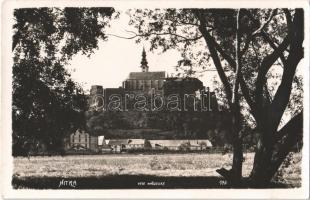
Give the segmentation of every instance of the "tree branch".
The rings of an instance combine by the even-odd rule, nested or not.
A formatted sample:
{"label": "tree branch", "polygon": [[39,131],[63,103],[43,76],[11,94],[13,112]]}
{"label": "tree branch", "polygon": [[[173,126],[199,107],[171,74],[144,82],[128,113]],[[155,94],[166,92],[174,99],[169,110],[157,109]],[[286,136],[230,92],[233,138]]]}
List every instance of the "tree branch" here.
{"label": "tree branch", "polygon": [[284,12],[286,17],[288,27],[289,25],[290,27],[292,23],[292,19],[290,11],[287,9],[283,9]]}
{"label": "tree branch", "polygon": [[[253,17],[253,15],[247,10],[246,12],[248,17],[253,21],[254,25],[262,27],[265,27],[267,25],[267,21],[269,23],[271,21],[272,17],[276,15],[277,14],[277,10],[278,9],[274,10],[271,14],[269,18],[269,20],[268,20],[262,25],[261,26],[259,20]],[[262,36],[269,44],[274,50],[277,48],[275,44],[277,42],[273,42],[272,40],[263,29],[264,28],[261,28],[257,29],[261,31],[257,32],[259,31],[254,31],[256,32]],[[284,64],[285,57],[284,59],[283,53],[280,57],[281,60]],[[253,33],[252,36],[254,35]]]}
{"label": "tree branch", "polygon": [[[268,35],[264,32],[261,34],[264,40],[275,50],[278,48],[275,44],[276,43],[272,41],[270,37],[268,37]],[[282,52],[280,55],[280,58],[283,64],[284,64],[286,59],[285,58]]]}
{"label": "tree branch", "polygon": [[247,11],[247,15],[250,15],[251,20],[255,20],[255,24],[260,27],[255,31],[246,39],[244,47],[241,52],[241,55],[244,55],[248,48],[250,43],[253,39],[256,36],[261,33],[264,33],[264,28],[269,24],[272,19],[277,13],[277,9],[274,9],[270,14],[267,20],[262,24],[257,20],[251,15],[250,11]]}
{"label": "tree branch", "polygon": [[156,33],[156,32],[144,34],[138,34],[132,31],[125,31],[133,34],[135,35],[129,37],[121,36],[113,34],[105,34],[108,35],[124,39],[133,39],[139,37],[148,37],[152,35],[160,36],[169,35],[174,36],[180,38],[181,38],[184,39],[179,42],[194,41],[201,39],[202,37],[202,35],[192,38],[188,38],[184,36],[177,34],[168,32],[166,33]]}
{"label": "tree branch", "polygon": [[[237,107],[239,106],[239,99],[238,94],[240,79],[242,65],[241,64],[240,46],[241,39],[239,25],[240,27],[240,9],[238,9],[237,14],[237,18],[236,16],[237,22],[236,40],[236,62],[235,77],[233,85],[232,103]],[[240,112],[239,110],[235,112]]]}
{"label": "tree branch", "polygon": [[205,17],[202,11],[200,10],[195,10],[193,11],[197,18],[199,19],[200,23],[199,29],[205,40],[209,49],[211,57],[212,57],[214,64],[218,72],[220,78],[224,86],[225,92],[230,106],[231,108],[231,104],[232,92],[231,87],[227,77],[224,71],[220,60],[215,47],[216,43],[215,45],[216,42],[213,41],[212,37],[206,29],[206,24]]}
{"label": "tree branch", "polygon": [[292,89],[292,85],[298,64],[304,55],[302,44],[304,39],[304,13],[302,9],[296,9],[295,11],[294,18],[290,27],[289,32],[291,36],[290,45],[290,53],[287,58],[286,62],[284,64],[284,69],[281,82],[276,93],[273,101],[269,108],[269,113],[273,115],[274,120],[274,124],[278,126],[289,100]]}
{"label": "tree branch", "polygon": [[267,20],[262,24],[260,26],[257,30],[252,33],[252,36],[256,36],[254,35],[261,33],[259,32],[263,32],[263,29],[269,24],[272,19],[277,13],[277,9],[274,9],[271,13]]}
{"label": "tree branch", "polygon": [[302,133],[303,123],[303,111],[300,112],[300,113],[295,116],[283,127],[278,131],[274,137],[274,143],[278,142],[283,139],[283,137],[288,135],[289,134],[298,134]]}
{"label": "tree branch", "polygon": [[[255,119],[257,111],[256,108],[256,107],[251,97],[250,93],[243,76],[241,71],[240,80],[240,86],[242,93],[244,97],[251,109],[251,112]],[[217,50],[228,63],[231,67],[234,72],[236,69],[236,63],[234,59],[225,52],[223,50],[220,46],[214,39],[215,38],[210,38],[214,41],[212,42]]]}
{"label": "tree branch", "polygon": [[283,52],[287,47],[289,44],[290,39],[289,34],[278,47],[276,50],[275,50],[270,54],[264,58],[261,64],[259,69],[257,78],[256,82],[255,97],[255,101],[258,106],[262,106],[262,102],[263,98],[262,99],[263,88],[266,83],[267,79],[266,80],[266,75],[269,70],[276,60],[280,57]]}
{"label": "tree branch", "polygon": [[303,112],[301,112],[288,122],[279,132],[277,136],[277,139],[283,138],[282,142],[278,143],[275,148],[276,150],[274,156],[273,154],[272,162],[270,166],[269,173],[271,177],[278,169],[284,160],[292,149],[298,142],[302,140],[303,134]]}

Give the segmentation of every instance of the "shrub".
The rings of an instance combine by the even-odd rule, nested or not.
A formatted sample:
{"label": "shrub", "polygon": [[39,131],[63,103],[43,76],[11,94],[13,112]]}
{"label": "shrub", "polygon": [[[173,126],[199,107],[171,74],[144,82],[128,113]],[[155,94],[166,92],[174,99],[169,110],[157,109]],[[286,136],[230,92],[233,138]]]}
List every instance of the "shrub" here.
{"label": "shrub", "polygon": [[161,166],[157,157],[156,156],[152,158],[150,162],[150,166],[152,170],[157,170],[161,169]]}
{"label": "shrub", "polygon": [[293,163],[294,165],[293,152],[290,152],[283,162],[279,169],[273,178],[273,181],[278,182],[285,182],[285,178],[284,177],[287,172],[288,169]]}

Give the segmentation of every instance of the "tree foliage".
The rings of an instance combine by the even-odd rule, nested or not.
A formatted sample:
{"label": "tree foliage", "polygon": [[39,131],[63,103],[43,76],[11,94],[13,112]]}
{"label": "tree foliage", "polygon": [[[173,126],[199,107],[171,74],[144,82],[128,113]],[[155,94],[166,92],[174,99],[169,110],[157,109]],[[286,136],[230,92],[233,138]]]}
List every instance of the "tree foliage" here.
{"label": "tree foliage", "polygon": [[[131,19],[130,23],[136,28],[137,32],[131,32],[133,35],[125,38],[137,38],[138,43],[142,39],[149,41],[151,45],[151,50],[158,49],[165,51],[169,49],[179,49],[191,72],[203,72],[211,66],[215,67],[225,93],[226,101],[232,112],[237,112],[234,108],[234,92],[239,96],[243,107],[243,118],[253,118],[259,136],[255,161],[252,172],[251,177],[257,183],[263,183],[270,181],[275,172],[287,154],[300,138],[302,130],[302,105],[300,99],[302,95],[302,76],[296,77],[297,66],[303,57],[304,23],[304,14],[302,9],[242,9],[238,10],[228,9],[162,9],[150,10],[145,9],[130,11]],[[235,79],[237,66],[241,69],[239,82],[240,90],[234,90],[233,83]],[[246,134],[245,130],[235,136],[235,142],[242,139]],[[292,119],[287,123],[282,123],[286,111]],[[296,132],[289,131],[291,127],[296,127]],[[291,138],[290,142],[286,138]]]}
{"label": "tree foliage", "polygon": [[64,67],[72,57],[74,55],[80,52],[85,55],[90,56],[94,49],[98,48],[98,41],[107,39],[103,28],[106,27],[114,12],[114,8],[33,8],[29,9],[18,9],[14,10],[14,16],[15,24],[12,26],[14,31],[12,49],[14,57],[13,70],[13,127],[13,155],[25,154],[40,143],[43,143],[54,149],[60,149],[63,136],[76,128],[84,126],[84,112],[86,108],[86,97],[82,88],[70,78],[70,74]]}

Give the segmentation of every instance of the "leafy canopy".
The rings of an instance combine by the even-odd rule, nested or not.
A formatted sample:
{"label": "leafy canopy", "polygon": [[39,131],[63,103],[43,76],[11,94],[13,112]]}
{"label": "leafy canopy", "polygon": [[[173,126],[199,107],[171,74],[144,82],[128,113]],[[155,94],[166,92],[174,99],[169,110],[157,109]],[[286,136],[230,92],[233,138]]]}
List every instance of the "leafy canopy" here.
{"label": "leafy canopy", "polygon": [[109,21],[115,12],[113,8],[32,8],[30,9],[16,9],[14,12],[15,23],[13,27],[14,31],[12,49],[14,55],[13,76],[13,154],[21,154],[28,151],[33,146],[39,142],[46,144],[54,148],[61,147],[61,141],[64,135],[76,128],[84,126],[84,113],[87,104],[87,100],[83,90],[78,84],[71,79],[70,74],[64,67],[72,57],[74,55],[80,52],[85,55],[90,56],[94,49],[98,48],[98,41],[107,39],[104,29],[109,25]]}

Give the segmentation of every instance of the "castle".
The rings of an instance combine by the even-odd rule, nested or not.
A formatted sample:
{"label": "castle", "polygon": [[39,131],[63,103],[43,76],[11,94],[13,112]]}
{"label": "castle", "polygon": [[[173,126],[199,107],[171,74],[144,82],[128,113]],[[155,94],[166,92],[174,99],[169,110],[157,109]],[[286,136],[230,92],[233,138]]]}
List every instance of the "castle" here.
{"label": "castle", "polygon": [[[145,98],[159,96],[169,99],[168,95],[178,95],[180,98],[180,103],[184,103],[186,99],[182,97],[185,95],[190,96],[199,100],[200,97],[196,98],[197,94],[206,94],[207,100],[203,103],[209,105],[209,110],[218,110],[218,106],[215,93],[209,91],[209,88],[204,87],[202,82],[196,78],[186,77],[182,78],[176,77],[166,77],[166,71],[149,71],[149,67],[147,61],[145,49],[143,47],[141,65],[140,64],[141,72],[130,72],[129,77],[121,83],[123,84],[118,88],[104,88],[100,85],[95,85],[91,86],[89,102],[90,108],[102,108],[103,110],[107,110],[112,107],[117,105],[121,107],[125,107],[125,110],[130,110],[134,108],[135,100],[140,102],[144,99],[148,104],[150,100]],[[177,110],[183,110],[183,105]],[[187,101],[192,103],[193,99]],[[156,105],[156,102],[152,103]],[[125,99],[125,101],[120,101]],[[200,107],[202,107],[202,103]]]}
{"label": "castle", "polygon": [[[147,149],[160,149],[179,150],[185,147],[192,150],[201,150],[214,146],[222,146],[228,141],[223,137],[228,138],[230,125],[230,114],[218,108],[217,100],[214,92],[210,92],[208,87],[204,87],[202,82],[199,79],[190,77],[166,77],[166,71],[150,71],[146,57],[146,53],[144,49],[142,50],[141,72],[131,72],[126,80],[123,81],[121,86],[117,88],[105,88],[99,85],[92,85],[89,97],[88,126],[88,133],[81,131],[77,131],[71,135],[65,143],[65,149],[73,153],[77,153],[81,150],[95,152],[121,152],[123,148],[129,150],[138,148]],[[119,111],[123,110],[129,112],[109,112],[114,110]],[[98,138],[104,138],[103,142]],[[98,107],[101,112],[97,112]],[[163,109],[154,109],[154,107]]]}
{"label": "castle", "polygon": [[140,66],[142,70],[141,72],[132,72],[129,74],[129,78],[123,82],[123,86],[124,90],[128,91],[137,92],[141,92],[149,93],[151,89],[152,90],[155,90],[157,92],[162,92],[165,79],[165,73],[164,71],[150,72],[149,69],[148,63],[146,59],[146,53],[144,48],[143,47],[141,66]]}

